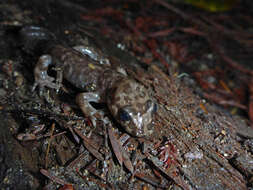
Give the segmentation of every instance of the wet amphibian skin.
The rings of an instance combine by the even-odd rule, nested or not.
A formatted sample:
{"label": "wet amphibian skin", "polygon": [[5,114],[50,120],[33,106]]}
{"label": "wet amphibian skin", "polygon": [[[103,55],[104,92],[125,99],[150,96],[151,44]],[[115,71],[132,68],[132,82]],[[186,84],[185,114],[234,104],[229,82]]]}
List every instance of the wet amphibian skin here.
{"label": "wet amphibian skin", "polygon": [[[149,125],[151,125],[153,114],[156,110],[156,104],[153,102],[144,86],[133,79],[126,75],[126,72],[122,72],[123,68],[114,68],[107,59],[100,55],[98,56],[96,52],[91,52],[92,48],[88,48],[85,46],[77,46],[73,48],[67,48],[56,43],[48,48],[47,54],[41,56],[38,61],[34,69],[35,82],[33,87],[33,91],[38,85],[41,89],[45,87],[57,89],[58,91],[61,86],[63,77],[76,87],[84,91],[84,92],[77,95],[76,101],[83,113],[87,116],[91,118],[93,125],[96,125],[96,120],[103,118],[103,113],[95,109],[89,102],[106,103],[112,115],[119,123],[130,135],[138,137],[149,136],[153,130],[149,130]],[[26,27],[21,30],[22,36],[26,36],[26,32],[33,33],[38,36],[43,36],[44,30],[40,31],[37,26],[36,30],[34,30],[30,27]],[[46,73],[50,64],[54,64],[57,72],[57,76],[56,81]]]}

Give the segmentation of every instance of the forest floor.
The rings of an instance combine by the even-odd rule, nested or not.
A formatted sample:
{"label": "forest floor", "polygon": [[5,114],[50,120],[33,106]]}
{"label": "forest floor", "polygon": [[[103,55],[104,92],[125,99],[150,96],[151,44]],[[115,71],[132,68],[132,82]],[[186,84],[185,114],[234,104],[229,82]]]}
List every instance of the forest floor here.
{"label": "forest floor", "polygon": [[[253,98],[252,32],[252,3],[240,5],[226,12],[208,12],[189,5],[169,3],[165,0],[143,1],[81,1],[75,0],[71,1],[49,0],[41,2],[35,0],[24,2],[3,0],[0,4],[0,140],[0,189],[144,189],[181,189],[236,190],[253,188]],[[109,123],[100,122],[95,128],[87,117],[83,115],[74,100],[78,90],[65,81],[59,93],[52,89],[46,89],[41,93],[31,90],[34,82],[33,69],[41,53],[29,51],[22,45],[18,31],[28,25],[43,27],[52,32],[62,46],[69,47],[85,44],[94,48],[104,56],[127,71],[127,75],[145,86],[158,106],[152,124],[152,134],[146,138],[138,138],[126,133],[110,114],[105,105],[97,105],[108,114]],[[50,75],[55,76],[55,71],[50,67]]]}

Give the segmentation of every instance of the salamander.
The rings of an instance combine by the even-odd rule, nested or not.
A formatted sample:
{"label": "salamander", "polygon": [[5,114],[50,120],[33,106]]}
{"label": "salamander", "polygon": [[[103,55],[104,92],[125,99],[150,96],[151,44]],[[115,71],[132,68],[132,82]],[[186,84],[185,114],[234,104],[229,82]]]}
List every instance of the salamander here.
{"label": "salamander", "polygon": [[[47,87],[59,90],[62,84],[62,79],[64,78],[77,88],[81,89],[82,93],[79,93],[76,97],[76,102],[85,115],[91,118],[92,123],[95,125],[97,119],[103,117],[101,111],[95,109],[91,104],[91,102],[102,103],[106,104],[111,114],[124,129],[128,133],[133,136],[140,137],[149,136],[152,132],[151,126],[154,113],[157,108],[157,106],[150,96],[147,89],[140,83],[126,74],[123,68],[112,66],[108,60],[102,56],[98,56],[94,49],[89,47],[80,45],[73,48],[65,47],[59,43],[55,43],[47,49],[47,53],[40,56],[34,70],[34,76],[35,80],[33,90],[37,87],[42,88]],[[47,30],[29,26],[22,29],[21,34],[27,38],[30,36],[50,36],[47,34],[43,34]],[[48,75],[47,71],[50,65],[54,65],[57,72],[57,75],[56,79]]]}

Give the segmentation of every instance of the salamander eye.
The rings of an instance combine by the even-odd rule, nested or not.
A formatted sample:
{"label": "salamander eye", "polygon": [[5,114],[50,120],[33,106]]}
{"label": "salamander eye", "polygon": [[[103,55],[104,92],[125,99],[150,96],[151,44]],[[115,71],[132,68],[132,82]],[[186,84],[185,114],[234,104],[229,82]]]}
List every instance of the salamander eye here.
{"label": "salamander eye", "polygon": [[156,113],[158,108],[157,104],[155,103],[154,102],[152,113]]}
{"label": "salamander eye", "polygon": [[119,111],[119,118],[120,120],[125,122],[126,121],[132,120],[131,119],[131,118],[129,114],[126,110],[122,109],[120,110]]}

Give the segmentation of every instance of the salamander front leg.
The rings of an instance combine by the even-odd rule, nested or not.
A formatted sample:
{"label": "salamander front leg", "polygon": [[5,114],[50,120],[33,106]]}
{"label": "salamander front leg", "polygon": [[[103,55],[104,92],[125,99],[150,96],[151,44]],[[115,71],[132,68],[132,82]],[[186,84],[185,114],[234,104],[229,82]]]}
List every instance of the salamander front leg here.
{"label": "salamander front leg", "polygon": [[85,93],[81,93],[77,95],[76,100],[77,103],[82,111],[85,115],[86,116],[90,117],[90,118],[92,122],[93,126],[96,126],[96,120],[99,119],[104,121],[104,116],[103,112],[100,111],[95,109],[90,103],[90,102],[94,102],[98,103],[100,102],[100,98],[99,94],[92,92],[89,92]]}
{"label": "salamander front leg", "polygon": [[40,90],[44,88],[45,86],[50,88],[57,89],[57,91],[60,87],[58,83],[53,82],[55,79],[47,74],[48,67],[52,64],[52,57],[49,55],[44,55],[40,57],[34,69],[34,75],[35,81],[32,90],[33,92],[38,85],[40,88]]}

